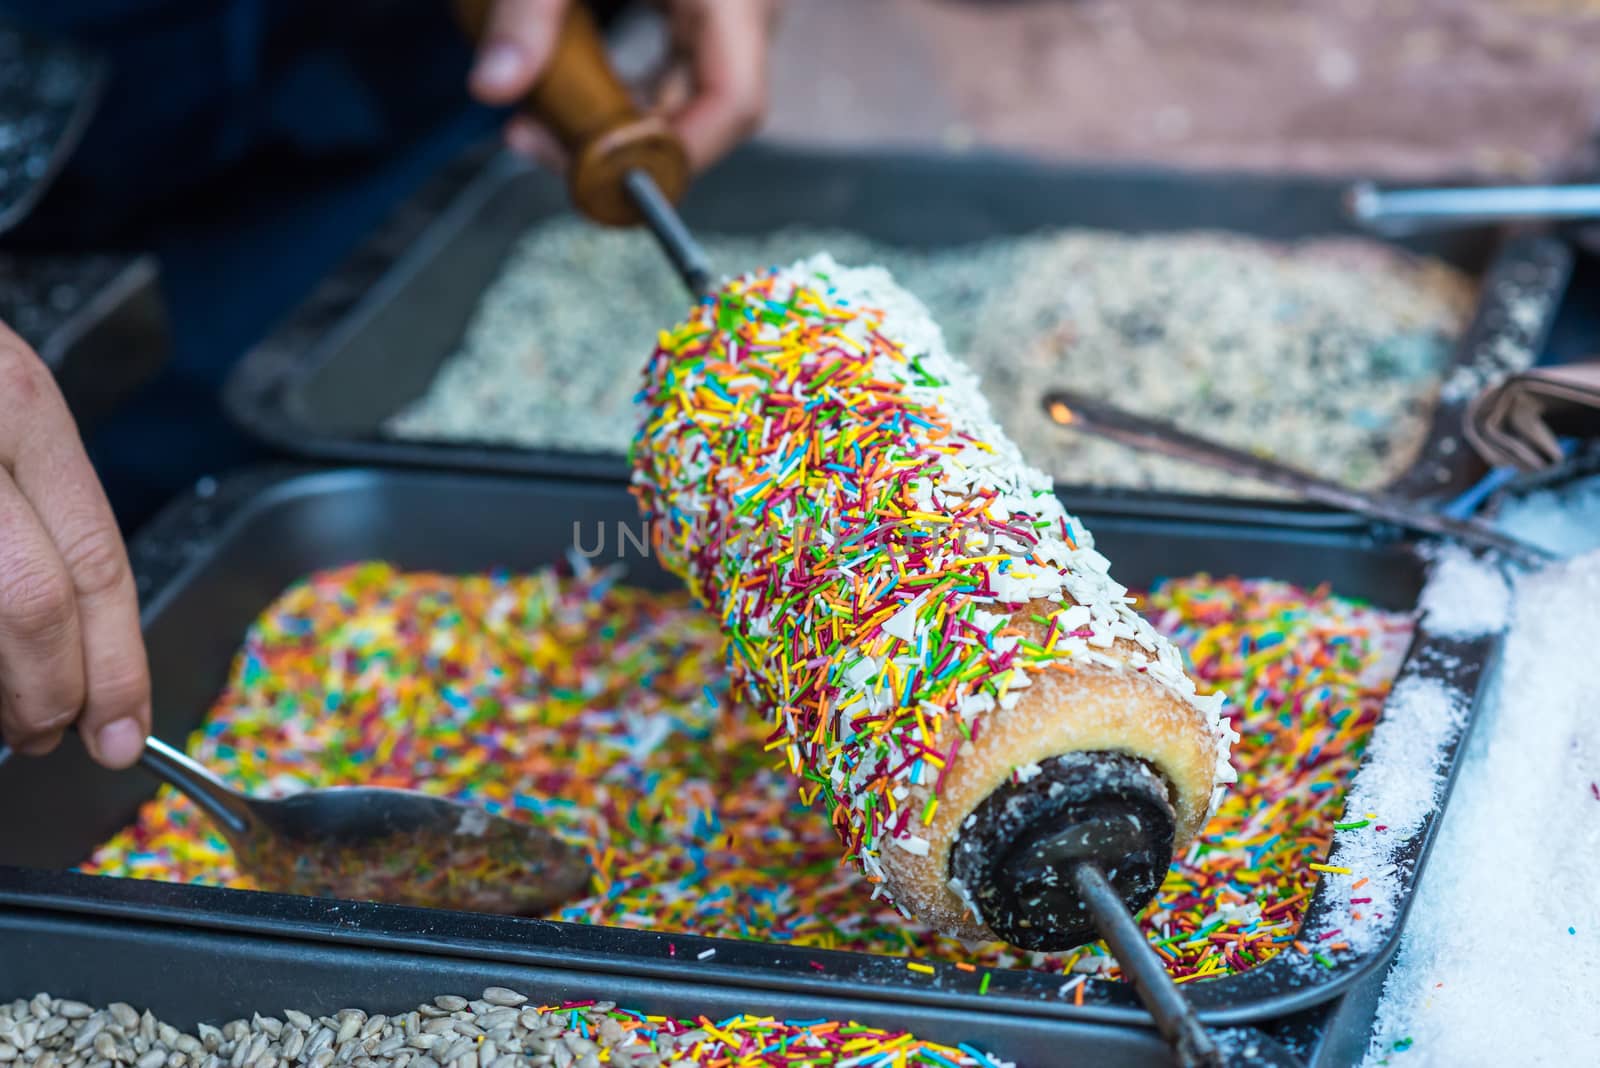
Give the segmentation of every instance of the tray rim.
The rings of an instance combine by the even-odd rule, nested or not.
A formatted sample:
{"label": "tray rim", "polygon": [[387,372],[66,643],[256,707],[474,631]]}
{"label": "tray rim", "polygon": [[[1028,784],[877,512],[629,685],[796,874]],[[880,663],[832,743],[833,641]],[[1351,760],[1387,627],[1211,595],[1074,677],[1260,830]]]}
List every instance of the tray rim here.
{"label": "tray rim", "polygon": [[[450,955],[465,954],[587,971],[612,967],[677,976],[687,964],[708,981],[799,992],[849,985],[853,996],[882,1001],[959,1007],[975,1003],[978,976],[934,960],[935,980],[909,981],[905,958],[675,933],[470,914],[0,866],[0,904],[278,935],[317,941],[340,941]],[[1433,811],[1406,844],[1397,915],[1380,945],[1367,953],[1341,957],[1332,968],[1312,973],[1283,955],[1236,977],[1189,985],[1186,990],[1207,1025],[1242,1025],[1278,1017],[1332,1000],[1388,964],[1397,950],[1410,905],[1448,800],[1500,646],[1499,635],[1457,642],[1431,634],[1423,622],[1395,681],[1411,676],[1439,678],[1453,665],[1464,678],[1443,678],[1463,704],[1463,724],[1445,748],[1443,779]],[[181,590],[187,579],[257,514],[292,492],[335,492],[352,479],[379,477],[448,482],[464,477],[435,471],[276,466],[207,481],[167,506],[130,544],[147,626]],[[980,1002],[995,1011],[1137,1026],[1154,1025],[1124,984],[1089,979],[1082,1007],[1058,999],[1059,974],[992,968],[1001,984]],[[1213,524],[1304,538],[1309,534],[1376,551],[1404,550],[1428,566],[1413,544],[1351,515],[1333,528],[1271,523],[1260,508],[1222,499],[1209,502]],[[479,474],[465,477],[474,483],[537,488],[540,481]],[[1320,879],[1301,926],[1313,922],[1328,898]],[[723,959],[702,963],[687,955],[715,948]],[[1132,520],[1158,518],[1150,506],[1123,515]],[[618,487],[604,481],[587,483],[595,491],[615,493]],[[806,973],[803,961],[838,962]],[[1172,521],[1207,526],[1193,513]],[[565,480],[546,480],[552,488],[573,489]]]}
{"label": "tray rim", "polygon": [[[311,432],[294,413],[293,392],[331,359],[340,341],[358,328],[385,293],[403,286],[459,221],[509,181],[530,178],[555,184],[559,179],[487,144],[462,155],[433,176],[322,282],[278,327],[234,366],[222,390],[224,412],[245,434],[290,456],[321,462],[392,465],[483,472],[503,472],[567,478],[626,479],[626,458],[615,454],[477,442],[327,435]],[[1490,366],[1498,343],[1525,346],[1538,360],[1571,275],[1573,252],[1547,228],[1479,227],[1494,237],[1495,250],[1476,279],[1480,289],[1472,314],[1454,348],[1445,378],[1464,366]],[[1013,168],[1019,176],[1218,180],[1334,191],[1357,179],[1322,175],[1273,175],[1247,170],[1181,168],[1107,161],[1053,161],[993,148],[957,155],[905,147],[873,150],[785,146],[761,142],[742,147],[732,159],[803,161],[812,166],[839,159],[880,165],[974,166],[992,164]],[[1414,462],[1382,490],[1419,498],[1465,489],[1484,472],[1459,431],[1465,402],[1437,401]],[[1525,322],[1512,312],[1513,297],[1504,290],[1529,268],[1545,272],[1538,292],[1544,299],[1537,321]],[[1200,495],[1079,485],[1068,489],[1163,497]],[[1457,454],[1468,464],[1442,482],[1438,477]],[[1377,234],[1366,237],[1392,247],[1396,243]]]}
{"label": "tray rim", "polygon": [[[101,942],[114,941],[150,954],[185,939],[198,944],[198,953],[214,957],[291,958],[295,965],[412,972],[436,962],[488,970],[496,963],[473,957],[443,957],[413,951],[265,936],[255,933],[202,928],[176,920],[120,920],[31,907],[0,912],[0,947],[13,938],[64,933]],[[1105,1054],[1092,1044],[1114,1037],[1118,1042],[1119,1064],[1136,1055],[1140,1064],[1168,1064],[1171,1049],[1154,1030],[984,1011],[981,1005],[955,1009],[883,1004],[865,1006],[843,994],[816,992],[803,995],[797,1012],[788,1000],[784,1017],[820,1015],[831,1019],[851,1019],[873,1026],[905,1029],[948,1045],[963,1042],[982,1045],[991,1055],[1006,1059],[1014,1055],[1008,1044],[1018,1039],[1041,1038],[1068,1042],[1080,1054]],[[1237,1026],[1212,1029],[1226,1053],[1243,1056],[1240,1064],[1300,1068],[1305,1061],[1265,1029]],[[731,998],[743,1003],[751,996],[749,989],[688,977],[647,980],[668,995],[689,999]],[[540,983],[554,984],[575,979],[575,973],[549,965],[523,964],[518,969],[534,975],[487,975],[484,979],[531,993],[538,993]],[[935,1022],[941,1030],[953,1024],[971,1032],[960,1038],[929,1035]],[[974,1032],[998,1026],[1006,1033],[982,1039]],[[603,978],[636,982],[639,977],[607,972]],[[629,994],[616,997],[626,1008],[639,1008]],[[357,1002],[357,1007],[372,1009],[384,1006]],[[79,996],[80,991],[67,989],[61,996]],[[25,993],[33,993],[38,984],[30,984]],[[138,998],[124,999],[144,1007]]]}

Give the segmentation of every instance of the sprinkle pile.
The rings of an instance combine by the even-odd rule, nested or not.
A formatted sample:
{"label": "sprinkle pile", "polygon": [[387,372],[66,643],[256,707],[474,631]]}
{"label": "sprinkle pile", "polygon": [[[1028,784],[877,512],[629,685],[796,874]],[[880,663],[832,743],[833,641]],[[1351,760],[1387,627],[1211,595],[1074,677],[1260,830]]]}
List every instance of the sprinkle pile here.
{"label": "sprinkle pile", "polygon": [[[845,849],[884,897],[943,930],[974,937],[988,932],[958,885],[946,889],[945,859],[966,810],[939,811],[947,776],[959,777],[978,737],[1027,698],[1026,691],[1044,673],[1139,672],[1201,714],[1171,728],[1206,732],[1216,763],[1202,790],[1233,781],[1222,695],[1199,696],[1174,647],[1135,612],[1086,528],[1064,510],[1046,475],[1029,466],[996,424],[970,372],[953,359],[927,311],[881,268],[843,268],[825,254],[787,268],[732,279],[662,337],[645,373],[643,424],[632,455],[635,490],[649,518],[656,553],[717,616],[728,638],[734,688],[749,706],[771,716],[765,748],[782,753],[807,806],[819,798]],[[1036,642],[1017,627],[1024,611],[1044,630]],[[1052,754],[1011,753],[1019,766]]]}
{"label": "sprinkle pile", "polygon": [[[598,874],[591,894],[552,917],[574,921],[895,955],[982,969],[1023,967],[1084,974],[1110,969],[1101,947],[1066,958],[1023,954],[994,945],[971,950],[871,900],[863,876],[845,864],[825,816],[798,803],[785,760],[764,748],[768,731],[755,715],[721,708],[727,689],[716,625],[680,593],[654,594],[619,584],[613,573],[442,576],[364,564],[314,575],[288,589],[249,629],[224,693],[187,749],[239,787],[280,793],[310,785],[377,783],[460,797],[513,817],[548,821],[592,856]],[[1352,767],[1361,752],[1411,628],[1408,619],[1284,584],[1198,577],[1163,582],[1147,599],[1149,618],[1187,652],[1199,677],[1231,697],[1240,779],[1196,846],[1174,867],[1145,925],[1178,976],[1225,976],[1291,948]],[[97,873],[246,887],[225,844],[187,800],[165,788],[83,868]]]}

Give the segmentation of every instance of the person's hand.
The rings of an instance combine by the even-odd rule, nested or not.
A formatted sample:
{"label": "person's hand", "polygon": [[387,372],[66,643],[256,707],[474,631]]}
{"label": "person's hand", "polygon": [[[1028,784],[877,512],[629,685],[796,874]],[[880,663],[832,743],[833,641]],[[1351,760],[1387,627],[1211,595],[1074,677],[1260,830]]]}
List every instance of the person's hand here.
{"label": "person's hand", "polygon": [[87,750],[100,764],[119,769],[136,762],[150,726],[150,683],[132,572],[113,515],[80,441],[76,426],[48,369],[21,339],[0,323],[0,735],[20,752],[39,755],[53,749],[66,729],[76,722]]}
{"label": "person's hand", "polygon": [[[693,168],[699,171],[718,159],[757,129],[766,111],[768,40],[776,18],[778,0],[658,0],[669,17],[677,62],[667,78],[658,105],[683,141]],[[470,80],[471,91],[485,104],[512,104],[530,90],[548,59],[568,0],[496,0]],[[560,162],[563,155],[549,134],[527,117],[517,116],[507,126],[507,141],[513,149],[549,162]]]}

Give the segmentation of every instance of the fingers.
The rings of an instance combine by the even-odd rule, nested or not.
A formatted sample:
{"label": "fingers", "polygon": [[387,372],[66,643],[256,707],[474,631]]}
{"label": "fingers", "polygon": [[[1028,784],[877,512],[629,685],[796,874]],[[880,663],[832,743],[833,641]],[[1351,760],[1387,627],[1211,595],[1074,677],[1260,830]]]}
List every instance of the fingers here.
{"label": "fingers", "polygon": [[689,57],[694,90],[690,101],[672,112],[671,120],[684,143],[694,170],[699,171],[716,161],[759,127],[766,109],[769,36],[776,6],[768,0],[682,0],[673,7],[674,33]]}
{"label": "fingers", "polygon": [[555,137],[544,128],[525,116],[517,115],[508,120],[504,133],[506,145],[512,151],[533,160],[546,169],[559,173],[565,172],[570,158]]}
{"label": "fingers", "polygon": [[82,645],[72,584],[65,566],[43,526],[9,473],[0,470],[0,728],[6,741],[25,753],[36,755],[51,751],[84,705],[85,685]]}
{"label": "fingers", "polygon": [[497,0],[492,8],[469,82],[470,91],[484,104],[510,105],[529,92],[550,56],[568,0]]}
{"label": "fingers", "polygon": [[47,371],[10,333],[0,329],[0,391],[8,406],[15,395],[29,396],[11,435],[0,432],[0,469],[6,476],[0,494],[0,654],[0,683],[18,682],[18,695],[4,694],[4,726],[31,751],[52,746],[64,725],[77,718],[84,743],[95,760],[111,767],[126,767],[137,759],[150,726],[150,685],[133,577],[116,523],[77,435],[76,428]]}

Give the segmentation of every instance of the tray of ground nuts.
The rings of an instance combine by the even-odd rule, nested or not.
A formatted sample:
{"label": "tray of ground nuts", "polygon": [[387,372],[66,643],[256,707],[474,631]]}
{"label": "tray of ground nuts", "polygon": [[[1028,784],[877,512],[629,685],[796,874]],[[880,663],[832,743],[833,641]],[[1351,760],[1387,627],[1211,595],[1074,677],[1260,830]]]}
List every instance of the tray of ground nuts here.
{"label": "tray of ground nuts", "polygon": [[[1343,217],[1340,181],[1047,164],[991,155],[837,154],[750,147],[705,176],[689,195],[683,211],[723,273],[757,271],[826,249],[841,263],[882,264],[932,311],[951,347],[979,372],[992,407],[1027,455],[1064,485],[1188,494],[1270,495],[1222,475],[1072,436],[1039,410],[1042,392],[1065,385],[1361,488],[1389,487],[1419,497],[1469,486],[1483,471],[1459,436],[1461,405],[1486,382],[1536,359],[1571,267],[1565,246],[1542,234],[1469,229],[1396,245],[1357,235]],[[646,233],[596,228],[569,215],[560,181],[501,156],[462,160],[397,215],[278,332],[243,362],[226,392],[230,412],[248,431],[293,453],[323,459],[604,477],[619,476],[635,422],[631,403],[657,331],[682,317],[685,296]]]}

